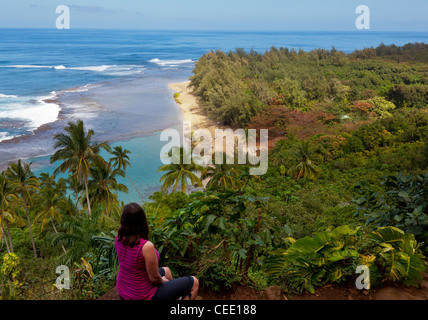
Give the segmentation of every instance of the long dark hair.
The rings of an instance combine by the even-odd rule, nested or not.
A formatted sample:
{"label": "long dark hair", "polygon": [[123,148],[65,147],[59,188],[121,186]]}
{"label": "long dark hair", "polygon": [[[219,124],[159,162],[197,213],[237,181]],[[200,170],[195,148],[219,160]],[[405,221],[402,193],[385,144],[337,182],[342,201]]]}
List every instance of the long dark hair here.
{"label": "long dark hair", "polygon": [[[130,203],[123,208],[121,219],[120,221],[121,225],[118,230],[118,239],[122,244],[126,246],[133,247],[139,243],[140,239],[148,240],[149,230],[146,215],[144,211],[141,206],[135,203]],[[131,241],[131,236],[137,237]]]}

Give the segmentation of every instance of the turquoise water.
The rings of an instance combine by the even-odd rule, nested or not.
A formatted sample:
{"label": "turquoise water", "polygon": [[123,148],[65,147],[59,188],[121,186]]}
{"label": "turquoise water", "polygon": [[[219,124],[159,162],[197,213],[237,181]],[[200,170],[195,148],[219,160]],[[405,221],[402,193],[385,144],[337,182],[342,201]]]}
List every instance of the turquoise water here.
{"label": "turquoise water", "polygon": [[[242,48],[262,52],[273,46],[307,50],[318,48],[335,48],[346,52],[378,45],[382,43],[401,45],[411,42],[428,42],[428,32],[307,32],[230,32],[99,30],[13,29],[0,29],[0,170],[5,168],[8,162],[21,158],[33,162],[33,168],[36,173],[45,171],[52,172],[54,168],[49,162],[49,155],[54,152],[52,137],[63,130],[69,121],[83,120],[86,127],[95,130],[97,140],[110,142],[113,146],[120,145],[131,151],[131,168],[127,171],[145,197],[160,188],[158,169],[160,165],[160,151],[164,143],[159,141],[159,132],[164,129],[179,126],[181,115],[173,99],[173,92],[168,89],[168,83],[185,81],[191,76],[195,61],[203,54],[218,49],[226,51]],[[128,195],[120,194],[123,201],[139,201],[139,197],[130,183],[123,179],[130,191]]]}
{"label": "turquoise water", "polygon": [[[160,190],[159,180],[162,174],[157,172],[158,168],[163,165],[160,159],[160,152],[165,143],[160,141],[160,132],[152,135],[140,138],[135,138],[128,141],[115,142],[110,145],[113,147],[119,145],[131,151],[130,158],[131,166],[126,169],[129,176],[146,202],[148,198],[153,192]],[[49,164],[49,156],[31,159],[33,172],[38,175],[43,172],[53,173],[58,164]],[[119,198],[126,203],[131,202],[141,202],[140,197],[132,184],[127,177],[118,177],[118,182],[126,185],[129,189],[129,193],[119,193]],[[108,159],[109,155],[105,152],[102,152],[102,156]],[[59,177],[65,176],[60,174]]]}

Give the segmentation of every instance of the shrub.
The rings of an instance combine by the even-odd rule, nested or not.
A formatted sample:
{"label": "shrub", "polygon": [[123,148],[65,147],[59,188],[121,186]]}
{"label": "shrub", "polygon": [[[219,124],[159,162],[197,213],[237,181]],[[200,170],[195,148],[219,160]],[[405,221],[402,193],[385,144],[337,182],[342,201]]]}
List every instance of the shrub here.
{"label": "shrub", "polygon": [[428,85],[409,85],[399,84],[393,86],[390,90],[388,94],[388,98],[398,107],[406,107],[425,108],[428,103]]}
{"label": "shrub", "polygon": [[371,150],[377,147],[385,146],[391,137],[391,133],[387,131],[383,125],[377,122],[365,125],[358,129],[353,134],[348,140],[347,144],[343,147],[346,152],[361,152],[361,144],[364,148],[364,150]]}
{"label": "shrub", "polygon": [[180,93],[175,93],[174,96],[175,101],[179,104],[183,104],[182,103],[181,99],[179,99],[180,95]]}
{"label": "shrub", "polygon": [[330,283],[340,283],[355,277],[356,266],[363,265],[369,267],[371,288],[388,281],[403,283],[408,286],[418,286],[422,280],[422,273],[426,271],[426,263],[417,243],[412,234],[406,234],[401,230],[394,227],[385,227],[369,233],[364,233],[347,225],[342,225],[331,231],[319,232],[312,237],[307,237],[298,240],[290,239],[292,245],[286,249],[276,249],[269,258],[265,259],[264,266],[268,275],[285,273],[288,290],[299,294],[305,290],[315,294],[315,288]]}
{"label": "shrub", "polygon": [[407,175],[401,173],[395,176],[388,176],[383,180],[382,185],[386,187],[386,191],[382,193],[376,192],[360,183],[356,186],[357,190],[361,193],[362,197],[353,201],[358,205],[356,215],[363,215],[367,219],[367,223],[377,226],[395,226],[405,231],[405,232],[414,234],[419,241],[428,241],[428,172],[423,175]]}
{"label": "shrub", "polygon": [[374,107],[370,110],[379,118],[383,118],[391,116],[391,115],[390,111],[394,110],[396,107],[392,102],[388,101],[382,97],[372,97],[374,98],[360,102],[365,102],[373,106]]}
{"label": "shrub", "polygon": [[0,274],[1,284],[0,299],[6,299],[15,298],[16,294],[16,290],[22,285],[17,278],[21,272],[19,267],[20,263],[20,259],[16,254],[12,253],[8,253],[3,256],[2,261],[0,265]]}
{"label": "shrub", "polygon": [[204,285],[214,291],[218,292],[225,289],[229,289],[233,287],[233,285],[239,283],[241,279],[235,272],[234,270],[227,266],[224,261],[212,261],[211,263],[207,262],[204,264],[202,269],[198,272],[198,277]]}
{"label": "shrub", "polygon": [[384,227],[370,233],[366,237],[371,241],[360,256],[360,263],[366,265],[370,270],[370,282],[376,284],[380,282],[397,282],[402,283],[407,286],[419,286],[423,277],[422,273],[426,271],[427,265],[424,260],[425,258],[419,249],[419,245],[415,239],[413,234],[406,233],[399,229],[394,227]]}

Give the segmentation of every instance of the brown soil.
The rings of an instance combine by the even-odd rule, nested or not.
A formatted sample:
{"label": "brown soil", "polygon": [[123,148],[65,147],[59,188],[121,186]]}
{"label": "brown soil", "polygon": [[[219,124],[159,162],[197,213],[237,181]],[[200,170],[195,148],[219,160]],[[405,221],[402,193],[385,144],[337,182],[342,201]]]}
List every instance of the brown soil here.
{"label": "brown soil", "polygon": [[202,298],[202,300],[258,300],[259,294],[260,296],[260,291],[250,287],[246,286],[237,286],[231,289],[218,292],[212,291],[207,288],[201,287],[199,291],[198,296]]}
{"label": "brown soil", "polygon": [[299,295],[290,295],[287,297],[291,300],[373,300],[373,292],[357,290],[353,284],[343,284],[341,285],[327,285],[316,290],[315,294],[311,294],[307,292],[303,293]]}
{"label": "brown soil", "polygon": [[304,293],[297,296],[289,296],[288,299],[301,300],[428,300],[428,275],[424,274],[422,283],[420,288],[414,287],[405,287],[404,285],[400,285],[389,283],[384,284],[383,286],[370,291],[362,290],[364,291],[357,290],[353,282],[339,285],[328,285],[317,289],[315,294]]}
{"label": "brown soil", "polygon": [[[323,287],[317,288],[315,294],[311,294],[306,292],[299,295],[285,294],[289,300],[428,300],[428,275],[424,274],[423,282],[420,288],[414,287],[406,287],[403,285],[392,284],[390,283],[374,290],[357,290],[354,283],[350,282],[342,284],[327,285]],[[246,286],[239,286],[225,292],[217,293],[201,288],[199,294],[204,300],[259,300],[263,298],[262,292]]]}
{"label": "brown soil", "polygon": [[[388,284],[374,290],[367,291],[365,290],[361,291],[356,289],[354,283],[350,282],[338,285],[327,285],[323,287],[317,288],[315,294],[305,293],[297,295],[286,294],[288,300],[428,300],[428,275],[425,273],[421,288],[411,287],[406,287],[402,285]],[[236,286],[231,289],[216,292],[203,287],[200,288],[198,295],[198,300],[265,300],[263,292],[247,286]],[[102,300],[120,300],[115,287],[99,299]]]}
{"label": "brown soil", "polygon": [[[305,293],[298,295],[285,294],[289,300],[373,300],[373,293],[370,295],[368,291],[360,292],[353,288],[346,286],[338,286],[329,285],[317,289],[315,294]],[[218,293],[202,288],[200,290],[198,295],[202,298],[199,300],[261,300],[262,292],[246,286],[239,286],[225,292]]]}

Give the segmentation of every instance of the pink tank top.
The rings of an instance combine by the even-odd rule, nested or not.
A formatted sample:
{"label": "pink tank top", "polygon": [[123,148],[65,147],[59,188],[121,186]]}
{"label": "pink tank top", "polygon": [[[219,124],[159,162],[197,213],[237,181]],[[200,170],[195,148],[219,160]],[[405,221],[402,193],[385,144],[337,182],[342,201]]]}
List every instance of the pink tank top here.
{"label": "pink tank top", "polygon": [[[149,240],[140,239],[140,242],[132,248],[128,246],[124,246],[116,237],[115,242],[115,246],[119,262],[119,270],[117,278],[117,290],[120,296],[125,300],[150,300],[156,292],[158,287],[152,284],[149,279],[145,264],[145,260],[142,251],[143,246]],[[159,252],[155,249],[158,260],[160,260]]]}

